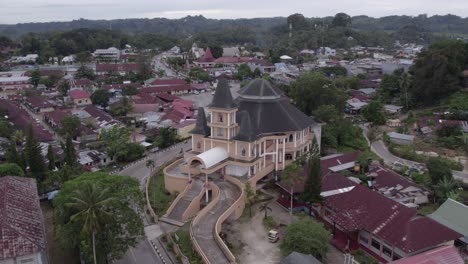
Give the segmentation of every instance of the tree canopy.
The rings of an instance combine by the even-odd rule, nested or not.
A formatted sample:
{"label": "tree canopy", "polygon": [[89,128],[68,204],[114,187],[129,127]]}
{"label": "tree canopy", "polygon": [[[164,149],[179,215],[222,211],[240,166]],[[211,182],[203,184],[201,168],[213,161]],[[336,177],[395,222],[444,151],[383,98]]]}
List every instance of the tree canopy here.
{"label": "tree canopy", "polygon": [[300,253],[312,255],[320,260],[325,259],[329,249],[329,242],[331,239],[331,235],[322,224],[310,218],[303,218],[305,219],[296,220],[287,226],[280,246],[282,254],[286,256],[295,251]]}
{"label": "tree canopy", "polygon": [[108,106],[111,96],[110,92],[104,89],[98,89],[91,95],[91,99],[93,104],[98,105],[104,108],[105,108]]}
{"label": "tree canopy", "polygon": [[86,262],[91,262],[92,258],[92,253],[91,236],[85,232],[81,232],[85,226],[82,221],[70,221],[73,216],[80,212],[79,208],[69,205],[75,201],[76,191],[84,191],[91,185],[95,185],[99,191],[106,190],[104,199],[110,199],[110,202],[106,204],[106,209],[113,218],[101,223],[101,231],[96,234],[96,250],[98,263],[105,263],[105,259],[114,260],[122,256],[127,250],[127,249],[136,245],[137,241],[143,234],[143,223],[140,217],[135,210],[142,210],[143,204],[143,194],[139,187],[139,182],[132,178],[126,176],[112,175],[100,172],[95,173],[86,173],[65,183],[53,202],[55,207],[54,220],[57,226],[56,238],[58,239],[60,245],[66,248],[80,248],[84,255]]}
{"label": "tree canopy", "polygon": [[431,105],[448,96],[458,91],[462,88],[461,81],[461,74],[468,64],[468,45],[462,41],[454,40],[445,40],[436,43],[430,46],[419,54],[417,59],[411,69],[413,77],[413,84],[410,88],[410,92],[412,97],[417,103],[425,105]]}

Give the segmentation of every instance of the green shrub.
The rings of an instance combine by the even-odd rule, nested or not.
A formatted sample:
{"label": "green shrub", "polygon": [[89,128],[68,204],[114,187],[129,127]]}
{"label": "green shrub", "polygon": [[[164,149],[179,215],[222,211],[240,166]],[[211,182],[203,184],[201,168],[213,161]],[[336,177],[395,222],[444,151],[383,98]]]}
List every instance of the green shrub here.
{"label": "green shrub", "polygon": [[359,250],[352,251],[351,254],[354,256],[355,260],[356,261],[361,264],[378,264],[378,261],[373,258],[361,249],[357,249]]}
{"label": "green shrub", "polygon": [[266,228],[267,229],[269,230],[277,226],[277,224],[275,220],[274,220],[272,216],[267,216],[267,217],[263,219],[263,224]]}

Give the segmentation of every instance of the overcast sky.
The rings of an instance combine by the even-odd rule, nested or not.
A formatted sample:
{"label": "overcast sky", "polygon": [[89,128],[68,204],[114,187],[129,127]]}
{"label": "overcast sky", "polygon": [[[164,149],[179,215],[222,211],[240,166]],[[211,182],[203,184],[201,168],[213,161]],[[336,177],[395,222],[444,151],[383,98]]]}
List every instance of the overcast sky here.
{"label": "overcast sky", "polygon": [[438,14],[443,15],[450,13],[464,17],[468,16],[468,0],[336,0],[319,1],[315,0],[270,0],[266,1],[254,0],[132,0],[8,0],[0,0],[0,24],[11,24],[29,22],[69,21],[80,18],[91,19],[142,18],[164,17],[169,18],[178,18],[190,15],[202,15],[209,18],[247,18],[258,17],[287,16],[294,13],[301,13],[308,17],[320,17],[333,15],[339,12],[344,12],[350,15],[366,15],[377,17],[392,15],[416,15],[424,13],[430,15]]}

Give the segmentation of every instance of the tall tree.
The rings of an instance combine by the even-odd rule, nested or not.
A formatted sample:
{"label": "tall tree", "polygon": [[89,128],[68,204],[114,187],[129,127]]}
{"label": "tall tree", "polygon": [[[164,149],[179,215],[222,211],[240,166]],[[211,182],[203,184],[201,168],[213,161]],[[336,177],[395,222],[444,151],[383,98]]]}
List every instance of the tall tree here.
{"label": "tall tree", "polygon": [[148,159],[145,164],[146,167],[150,169],[151,173],[154,169],[155,167],[155,161],[151,159]]}
{"label": "tall tree", "polygon": [[109,105],[109,101],[111,97],[111,93],[108,91],[104,89],[98,89],[91,95],[91,99],[93,104],[98,105],[104,108],[105,108]]}
{"label": "tall tree", "polygon": [[296,220],[287,226],[280,247],[283,255],[288,255],[294,251],[300,253],[313,255],[320,260],[324,260],[326,257],[329,250],[329,243],[331,239],[331,234],[322,224],[310,218],[305,218],[298,220]]}
{"label": "tall tree", "polygon": [[35,69],[35,70],[31,72],[31,84],[35,87],[37,87],[41,78],[41,76],[39,68]]}
{"label": "tall tree", "polygon": [[413,84],[410,89],[411,97],[417,104],[431,105],[461,89],[462,88],[460,75],[467,65],[468,57],[468,45],[462,41],[454,40],[445,40],[434,44],[420,53],[415,63],[410,70],[413,77]]}
{"label": "tall tree", "polygon": [[118,158],[124,156],[128,154],[128,149],[127,145],[130,138],[131,130],[128,128],[115,126],[110,129],[103,129],[101,133],[101,139],[104,144],[106,150],[108,155],[114,158]]}
{"label": "tall tree", "polygon": [[[128,176],[112,175],[100,172],[95,173],[85,173],[80,176],[65,182],[60,191],[53,201],[54,207],[54,222],[57,227],[56,239],[64,248],[75,249],[79,248],[83,255],[86,263],[92,263],[93,259],[92,239],[90,231],[94,231],[92,223],[96,223],[101,229],[95,229],[95,236],[96,258],[99,263],[111,262],[122,257],[129,248],[134,247],[143,235],[143,223],[137,212],[142,210],[143,206],[144,196],[140,189],[138,181]],[[91,210],[102,210],[112,215],[112,217],[106,221],[89,221],[87,224],[88,227],[82,231],[85,226],[82,219],[85,219],[86,212],[82,210],[77,201],[73,197],[79,197],[84,196],[81,200],[86,201],[90,201],[92,196],[95,202],[111,199],[104,204],[100,203],[97,207]],[[77,190],[84,194],[89,185],[95,185],[95,191],[91,191],[90,194],[77,196]],[[76,215],[76,221],[70,221],[71,217]],[[109,190],[104,193],[105,195],[101,194],[104,189]],[[77,206],[68,206],[71,204],[77,204]],[[78,217],[79,212],[83,213]],[[96,213],[98,217],[100,213]]]}
{"label": "tall tree", "polygon": [[220,46],[210,46],[210,51],[211,49],[212,54],[215,59],[223,56],[223,48]]}
{"label": "tall tree", "polygon": [[77,164],[77,160],[75,148],[72,140],[71,136],[67,136],[66,141],[64,148],[65,155],[64,162],[69,166],[73,168]]}
{"label": "tall tree", "polygon": [[290,214],[292,215],[293,208],[294,190],[297,184],[300,182],[302,169],[297,162],[294,162],[285,167],[285,168],[282,173],[282,176],[281,181],[285,183],[290,189]]}
{"label": "tall tree", "polygon": [[26,163],[29,167],[30,172],[36,179],[40,184],[43,180],[45,175],[45,165],[40,146],[38,141],[35,139],[31,122],[28,126],[28,131],[26,139],[25,149],[26,159]]}
{"label": "tall tree", "polygon": [[170,127],[164,127],[159,130],[159,134],[157,138],[156,139],[156,145],[160,148],[166,148],[176,143],[177,141],[177,132],[174,128]]}
{"label": "tall tree", "polygon": [[107,221],[112,221],[112,217],[109,206],[113,198],[109,196],[108,189],[102,189],[102,187],[95,184],[88,183],[76,190],[70,200],[66,205],[77,212],[70,217],[70,221],[75,222],[79,222],[81,226],[81,231],[86,234],[90,234],[92,237],[92,246],[94,263],[97,264],[95,240],[96,233],[100,231]]}
{"label": "tall tree", "polygon": [[51,172],[52,171],[55,169],[55,155],[53,151],[52,145],[49,144],[47,154],[48,164],[48,168]]}
{"label": "tall tree", "polygon": [[262,204],[262,206],[261,204],[259,210],[264,212],[264,218],[265,220],[268,216],[268,211],[272,212],[270,211],[272,211],[271,207],[268,206],[268,202],[265,203]]}
{"label": "tall tree", "polygon": [[[319,153],[315,153],[310,155],[307,163],[308,172],[308,176],[305,182],[303,196],[303,200],[312,203],[317,203],[322,201],[321,193],[321,189],[322,178],[320,172],[320,158]],[[313,139],[313,145],[317,145],[315,138]]]}
{"label": "tall tree", "polygon": [[59,82],[58,86],[58,90],[59,90],[61,95],[63,96],[67,96],[68,94],[69,89],[70,91],[70,85],[68,81],[64,80],[60,82]]}
{"label": "tall tree", "polygon": [[346,27],[350,26],[352,21],[350,16],[348,14],[344,13],[337,13],[334,18],[332,22],[332,26],[335,27]]}
{"label": "tall tree", "polygon": [[68,115],[62,120],[61,124],[61,128],[59,131],[60,134],[64,136],[70,136],[73,138],[77,137],[79,134],[79,130],[81,123],[80,118],[74,115]]}
{"label": "tall tree", "polygon": [[440,182],[445,179],[453,179],[453,177],[451,169],[449,164],[443,160],[439,158],[431,158],[427,160],[426,165],[433,186],[437,185]]}
{"label": "tall tree", "polygon": [[83,64],[81,64],[77,71],[75,75],[76,78],[84,78],[92,80],[95,78],[95,74],[93,70],[93,69],[90,68]]}
{"label": "tall tree", "polygon": [[249,208],[249,216],[252,217],[252,207],[256,199],[256,195],[255,190],[252,189],[250,182],[247,182],[245,185],[244,190],[246,197],[246,202]]}
{"label": "tall tree", "polygon": [[126,116],[131,110],[132,112],[133,106],[131,100],[126,96],[124,96],[119,102],[111,105],[110,110],[113,116],[121,117],[122,116]]}
{"label": "tall tree", "polygon": [[441,203],[445,202],[445,200],[449,198],[455,194],[456,193],[458,193],[458,188],[460,187],[459,183],[454,180],[452,179],[454,178],[443,178],[434,186],[435,194],[439,201]]}
{"label": "tall tree", "polygon": [[341,113],[344,109],[346,104],[347,94],[341,89],[336,88],[333,82],[320,73],[306,73],[302,75],[291,85],[289,95],[295,102],[299,109],[308,115],[310,115],[322,105],[334,105],[337,111]]}
{"label": "tall tree", "polygon": [[361,111],[362,116],[368,121],[373,123],[373,125],[384,125],[386,121],[386,118],[384,112],[384,108],[382,103],[376,100],[372,100],[368,105],[364,106],[362,110]]}

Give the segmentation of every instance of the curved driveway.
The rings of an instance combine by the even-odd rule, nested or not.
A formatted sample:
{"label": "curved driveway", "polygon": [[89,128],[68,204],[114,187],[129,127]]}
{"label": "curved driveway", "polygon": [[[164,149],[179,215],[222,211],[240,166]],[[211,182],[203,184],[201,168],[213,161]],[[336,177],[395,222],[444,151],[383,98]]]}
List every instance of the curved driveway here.
{"label": "curved driveway", "polygon": [[219,200],[215,206],[193,226],[194,237],[209,260],[213,264],[226,264],[230,262],[219,246],[214,237],[215,235],[215,226],[218,219],[241,195],[241,190],[235,185],[226,181],[214,183],[220,188]]}

